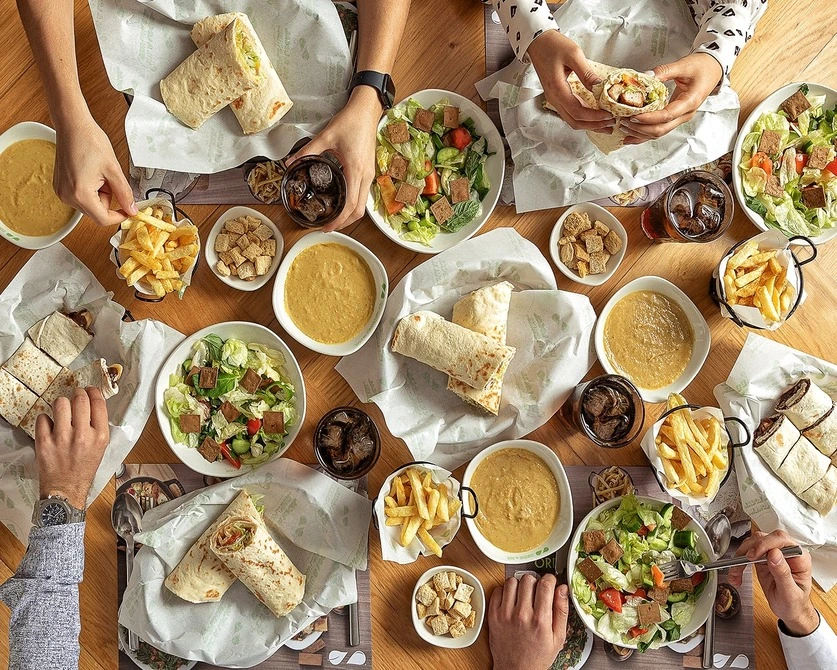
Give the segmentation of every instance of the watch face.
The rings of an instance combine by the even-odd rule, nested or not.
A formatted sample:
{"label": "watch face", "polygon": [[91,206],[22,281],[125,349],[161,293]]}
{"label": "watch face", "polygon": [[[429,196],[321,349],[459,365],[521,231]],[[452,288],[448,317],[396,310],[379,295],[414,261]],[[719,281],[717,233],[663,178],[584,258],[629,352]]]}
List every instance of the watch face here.
{"label": "watch face", "polygon": [[43,506],[41,510],[41,521],[43,526],[52,526],[66,524],[68,520],[68,512],[65,506],[57,502],[53,502]]}

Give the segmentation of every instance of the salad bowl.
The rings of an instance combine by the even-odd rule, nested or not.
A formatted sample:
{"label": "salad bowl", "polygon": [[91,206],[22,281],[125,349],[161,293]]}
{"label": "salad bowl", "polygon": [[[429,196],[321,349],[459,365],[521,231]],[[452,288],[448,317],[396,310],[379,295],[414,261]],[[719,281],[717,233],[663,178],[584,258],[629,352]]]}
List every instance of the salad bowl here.
{"label": "salad bowl", "polygon": [[[487,114],[474,102],[454,92],[436,89],[426,89],[415,93],[395,105],[394,110],[403,110],[410,99],[418,102],[425,110],[445,99],[449,105],[459,107],[461,119],[472,119],[477,134],[485,139],[487,156],[484,166],[485,173],[490,183],[489,189],[481,201],[481,208],[478,215],[471,221],[455,232],[439,232],[425,244],[421,242],[402,239],[401,234],[390,225],[380,208],[376,208],[375,198],[372,188],[368,196],[366,208],[368,214],[377,227],[389,238],[398,245],[418,253],[429,254],[439,253],[473,236],[481,229],[492,213],[498,201],[505,171],[504,147],[499,132]],[[391,119],[391,115],[384,115],[378,126],[379,135]]]}
{"label": "salad bowl", "polygon": [[[742,125],[733,149],[732,168],[733,190],[743,212],[759,230],[768,231],[775,229],[774,225],[769,225],[761,214],[751,209],[747,202],[744,180],[740,166],[745,154],[744,149],[748,136],[756,130],[756,124],[763,114],[770,113],[778,118],[779,105],[803,86],[803,82],[795,82],[782,87],[770,94],[760,103],[755,108]],[[837,90],[821,84],[807,83],[810,97],[819,97],[824,98],[823,110],[833,110],[837,104]],[[802,230],[797,233],[807,236],[817,245],[823,244],[837,236],[837,220],[835,225],[818,235]],[[833,220],[837,215],[832,215]],[[836,119],[832,124],[837,123]]]}
{"label": "salad bowl", "polygon": [[[676,604],[678,609],[675,618],[680,620],[679,633],[673,640],[661,641],[658,637],[653,644],[639,636],[636,640],[629,640],[630,628],[621,629],[620,624],[630,619],[628,608],[637,606],[628,601],[625,605],[625,616],[616,616],[595,594],[588,581],[577,567],[582,549],[582,534],[594,522],[594,529],[609,531],[618,530],[639,537],[624,520],[619,520],[614,524],[613,517],[599,522],[600,515],[621,505],[624,500],[632,498],[658,512],[663,512],[662,541],[668,531],[673,535],[674,529],[671,525],[671,515],[664,510],[670,503],[649,497],[638,496],[620,496],[597,506],[580,522],[573,535],[569,548],[567,565],[570,583],[570,597],[577,612],[586,626],[602,639],[619,646],[637,649],[650,644],[653,648],[670,645],[693,634],[706,622],[713,608],[717,586],[717,576],[715,572],[704,573],[702,588],[697,595],[672,593],[670,597],[677,597],[682,604],[667,602],[667,611]],[[692,518],[683,530],[693,532],[694,549],[710,560],[715,560],[715,555],[709,538],[701,525]],[[604,609],[604,613],[597,617],[588,610]],[[645,535],[646,541],[651,547],[650,535]],[[595,583],[608,579],[606,574]]]}
{"label": "salad bowl", "polygon": [[274,333],[266,327],[250,322],[226,322],[207,327],[189,336],[174,349],[160,369],[155,388],[155,407],[159,426],[165,440],[175,455],[186,465],[195,471],[204,475],[222,478],[231,478],[250,472],[263,463],[251,465],[243,464],[238,469],[226,459],[209,462],[194,448],[176,440],[173,431],[171,418],[164,399],[165,392],[170,388],[172,375],[181,374],[184,362],[192,357],[194,344],[212,333],[225,341],[232,338],[248,345],[255,344],[280,352],[284,360],[280,367],[277,361],[277,368],[295,391],[291,401],[296,412],[296,417],[287,427],[287,433],[280,448],[269,456],[264,462],[280,457],[290,446],[299,433],[305,417],[306,401],[305,387],[300,367],[290,348]]}

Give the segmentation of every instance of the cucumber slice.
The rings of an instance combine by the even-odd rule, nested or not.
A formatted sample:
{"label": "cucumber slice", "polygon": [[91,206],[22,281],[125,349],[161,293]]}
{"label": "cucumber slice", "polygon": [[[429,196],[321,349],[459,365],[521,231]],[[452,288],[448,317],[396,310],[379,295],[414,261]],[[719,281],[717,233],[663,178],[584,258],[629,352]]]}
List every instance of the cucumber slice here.
{"label": "cucumber slice", "polygon": [[454,159],[459,155],[460,151],[455,147],[446,147],[439,150],[436,155],[436,164],[444,164],[449,162]]}
{"label": "cucumber slice", "polygon": [[670,593],[667,599],[669,603],[673,603],[685,601],[688,597],[689,594],[686,592],[679,592],[677,593]]}
{"label": "cucumber slice", "polygon": [[682,548],[690,548],[694,549],[696,546],[696,532],[689,530],[683,530],[681,531],[675,531],[673,538],[673,542],[674,546]]}

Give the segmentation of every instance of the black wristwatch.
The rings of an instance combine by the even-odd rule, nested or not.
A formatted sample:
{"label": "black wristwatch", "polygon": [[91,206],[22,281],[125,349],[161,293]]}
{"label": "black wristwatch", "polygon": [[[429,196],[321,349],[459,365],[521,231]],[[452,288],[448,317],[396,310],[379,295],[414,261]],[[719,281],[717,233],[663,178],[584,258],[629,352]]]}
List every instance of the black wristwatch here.
{"label": "black wristwatch", "polygon": [[40,528],[81,522],[85,520],[86,515],[85,510],[73,507],[66,498],[59,496],[51,495],[36,502],[34,507],[32,520],[34,525]]}
{"label": "black wristwatch", "polygon": [[395,99],[395,87],[390,74],[367,70],[357,72],[354,76],[349,87],[350,93],[356,86],[369,86],[377,92],[384,111],[388,110],[394,105]]}

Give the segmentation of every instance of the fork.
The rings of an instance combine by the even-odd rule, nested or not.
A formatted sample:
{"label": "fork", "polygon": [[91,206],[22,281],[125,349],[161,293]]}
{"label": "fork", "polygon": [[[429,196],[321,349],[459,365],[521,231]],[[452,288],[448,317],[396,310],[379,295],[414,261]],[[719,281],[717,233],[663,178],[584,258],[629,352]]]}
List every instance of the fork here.
{"label": "fork", "polygon": [[[745,556],[729,558],[703,564],[696,564],[680,559],[656,566],[663,572],[663,580],[667,582],[677,579],[688,578],[697,573],[728,568],[743,565],[767,562],[767,557],[755,560],[751,560]],[[787,558],[796,557],[803,555],[803,549],[799,546],[792,546],[781,549],[782,554]]]}

